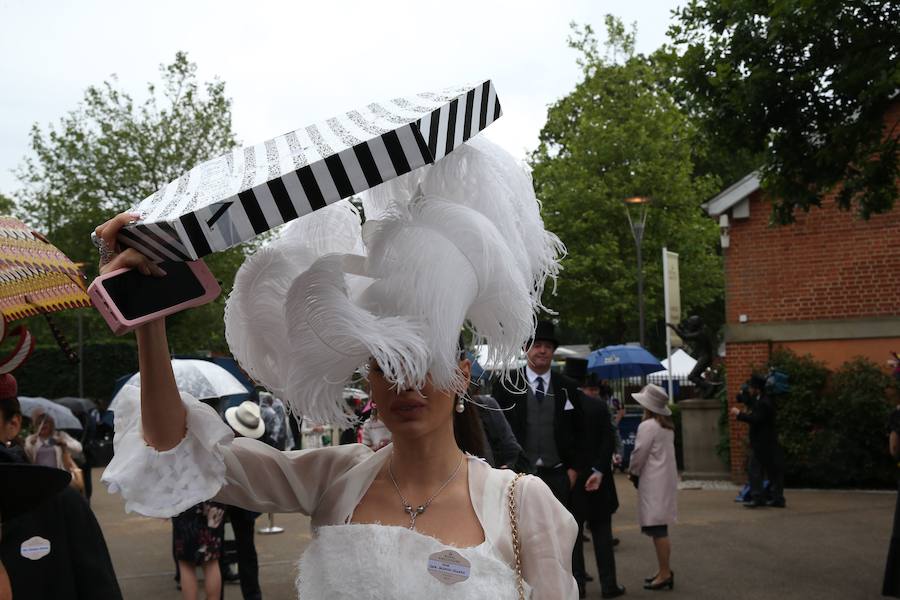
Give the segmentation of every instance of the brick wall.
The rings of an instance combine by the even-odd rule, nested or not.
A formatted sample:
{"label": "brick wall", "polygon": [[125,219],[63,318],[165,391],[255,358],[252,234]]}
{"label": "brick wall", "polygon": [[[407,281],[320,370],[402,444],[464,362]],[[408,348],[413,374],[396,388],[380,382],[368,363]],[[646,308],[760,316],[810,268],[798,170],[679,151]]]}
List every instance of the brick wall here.
{"label": "brick wall", "polygon": [[[731,220],[730,246],[725,252],[726,298],[726,323],[738,325],[740,315],[746,315],[748,324],[799,321],[899,316],[900,310],[900,204],[888,213],[862,221],[854,212],[839,210],[832,195],[824,199],[821,207],[796,214],[796,223],[785,226],[769,226],[771,209],[767,198],[759,190],[750,196],[750,218]],[[752,367],[764,365],[770,354],[769,342],[727,343],[726,359],[729,406],[733,406],[740,385],[749,377]],[[744,481],[746,426],[731,418],[732,477],[737,481]],[[895,102],[885,119],[885,132],[893,131],[900,118],[900,102]],[[862,351],[845,341],[848,353],[869,355],[877,360],[881,346]],[[814,341],[803,348],[813,352]],[[832,355],[838,348],[828,348]],[[893,346],[893,339],[885,342]]]}
{"label": "brick wall", "polygon": [[732,219],[730,247],[726,251],[726,321],[737,324],[740,315],[747,315],[749,323],[890,316],[900,315],[900,221],[900,209],[863,221],[850,212],[840,211],[832,198],[825,199],[822,208],[798,215],[796,224],[777,227],[769,226],[770,205],[758,191],[750,197],[750,219]]}

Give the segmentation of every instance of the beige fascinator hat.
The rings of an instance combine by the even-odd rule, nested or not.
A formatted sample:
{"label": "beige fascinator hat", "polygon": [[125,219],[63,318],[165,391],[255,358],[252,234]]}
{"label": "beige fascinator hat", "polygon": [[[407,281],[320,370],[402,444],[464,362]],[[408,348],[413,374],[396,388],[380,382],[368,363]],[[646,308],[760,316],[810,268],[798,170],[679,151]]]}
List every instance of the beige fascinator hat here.
{"label": "beige fascinator hat", "polygon": [[671,416],[672,412],[668,407],[668,395],[666,391],[659,386],[652,384],[648,384],[640,391],[631,395],[639,404],[651,412],[665,416]]}
{"label": "beige fascinator hat", "polygon": [[476,343],[488,344],[491,361],[504,371],[514,366],[521,348],[532,335],[546,279],[556,277],[565,247],[555,235],[545,230],[529,173],[506,151],[478,136],[435,163],[370,189],[362,198],[364,220],[350,201],[340,201],[292,223],[275,239],[246,260],[239,271],[225,309],[226,338],[233,354],[250,376],[285,401],[293,414],[338,426],[352,420],[342,397],[344,385],[371,357],[379,364],[387,379],[400,387],[422,387],[427,374],[440,388],[464,390],[467,383],[458,368],[457,346],[460,329],[468,329]]}

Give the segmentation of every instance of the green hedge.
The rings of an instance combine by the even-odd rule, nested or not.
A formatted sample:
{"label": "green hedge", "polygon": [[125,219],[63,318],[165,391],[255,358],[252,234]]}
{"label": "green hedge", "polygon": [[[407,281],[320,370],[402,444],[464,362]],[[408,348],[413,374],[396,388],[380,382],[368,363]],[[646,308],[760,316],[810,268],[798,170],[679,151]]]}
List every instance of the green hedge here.
{"label": "green hedge", "polygon": [[887,452],[887,422],[891,407],[887,399],[887,391],[892,385],[891,380],[878,365],[864,358],[854,358],[833,372],[809,356],[799,356],[789,351],[776,351],[768,364],[790,375],[791,392],[777,399],[778,426],[780,439],[786,455],[786,484],[796,486],[823,487],[884,487],[896,485],[896,470]]}
{"label": "green hedge", "polygon": [[[42,396],[50,399],[65,396],[78,396],[78,365],[70,363],[57,345],[43,345],[35,348],[33,353],[23,366],[14,372],[18,382],[20,396]],[[124,341],[84,345],[83,368],[85,397],[98,401],[102,406],[106,406],[111,399],[114,384],[117,378],[138,371],[138,361],[135,343]]]}

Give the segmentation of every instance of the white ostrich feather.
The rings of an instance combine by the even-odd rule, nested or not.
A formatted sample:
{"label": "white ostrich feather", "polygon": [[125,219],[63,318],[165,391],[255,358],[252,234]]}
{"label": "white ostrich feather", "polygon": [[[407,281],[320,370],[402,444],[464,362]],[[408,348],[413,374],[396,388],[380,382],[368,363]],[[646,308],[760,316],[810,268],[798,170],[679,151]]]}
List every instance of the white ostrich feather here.
{"label": "white ostrich feather", "polygon": [[248,259],[240,269],[226,307],[226,337],[234,355],[251,376],[285,400],[293,413],[340,426],[353,419],[345,410],[341,389],[356,370],[373,357],[389,380],[400,388],[421,387],[428,376],[439,388],[463,390],[466,384],[458,368],[457,341],[461,328],[469,328],[477,343],[487,343],[491,362],[510,371],[524,343],[532,336],[546,278],[555,279],[565,247],[557,237],[544,229],[530,176],[511,155],[477,136],[431,167],[423,168],[370,190],[364,195],[365,227],[350,202],[341,202],[296,220],[280,237]]}
{"label": "white ostrich feather", "polygon": [[540,205],[535,195],[530,174],[509,153],[479,135],[433,165],[417,170],[376,187],[363,195],[363,205],[367,218],[382,218],[392,210],[392,204],[407,204],[418,188],[427,197],[434,197],[472,208],[482,213],[495,225],[512,251],[516,264],[530,282],[534,309],[546,309],[540,301],[547,278],[555,279],[559,271],[559,261],[565,254],[565,247],[556,235],[545,230],[540,214]]}
{"label": "white ostrich feather", "polygon": [[368,249],[367,272],[375,280],[360,297],[360,302],[375,313],[410,317],[425,323],[430,356],[429,372],[435,385],[442,388],[464,389],[467,382],[461,380],[457,360],[457,343],[460,330],[465,323],[477,338],[490,340],[492,357],[500,365],[512,365],[524,342],[533,332],[534,316],[528,282],[514,266],[515,260],[498,229],[482,214],[468,207],[419,195],[404,207],[395,204],[383,213],[391,217],[375,222],[367,221],[364,229]]}
{"label": "white ostrich feather", "polygon": [[292,223],[283,230],[280,235],[247,258],[236,274],[234,286],[226,302],[225,317],[226,339],[234,357],[255,381],[261,383],[281,398],[286,390],[285,380],[287,367],[285,361],[291,346],[285,326],[284,307],[288,290],[297,276],[307,269],[314,261],[324,254],[362,251],[360,218],[357,211],[347,200],[329,206]]}
{"label": "white ostrich feather", "polygon": [[429,353],[421,323],[410,317],[377,316],[355,304],[349,297],[343,266],[344,255],[335,254],[322,257],[294,281],[288,292],[285,307],[285,323],[288,335],[292,342],[287,358],[286,389],[283,397],[294,414],[301,414],[317,422],[342,425],[352,422],[354,417],[346,412],[342,393],[346,380],[371,357],[378,363],[387,378],[400,388],[421,387],[427,374]]}

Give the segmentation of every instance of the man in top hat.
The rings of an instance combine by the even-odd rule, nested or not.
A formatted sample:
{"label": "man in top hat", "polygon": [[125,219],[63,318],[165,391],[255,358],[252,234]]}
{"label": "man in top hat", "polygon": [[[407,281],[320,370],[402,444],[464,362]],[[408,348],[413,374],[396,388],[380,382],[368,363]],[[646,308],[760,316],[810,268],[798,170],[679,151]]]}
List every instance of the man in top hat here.
{"label": "man in top hat", "polygon": [[[747,411],[735,407],[731,408],[731,413],[737,420],[749,423],[750,455],[748,465],[751,499],[743,505],[749,509],[764,506],[783,508],[787,505],[783,493],[783,456],[777,433],[775,403],[766,392],[766,378],[753,373],[748,383],[750,400]],[[763,482],[766,476],[770,483],[770,498],[766,501]]]}
{"label": "man in top hat", "polygon": [[589,466],[581,446],[583,418],[577,382],[561,374],[551,371],[552,356],[559,345],[552,322],[539,320],[533,340],[527,348],[527,365],[512,376],[512,382],[505,385],[498,381],[493,386],[492,395],[503,409],[517,440],[525,451],[534,471],[548,486],[563,505],[568,506],[570,493],[580,472]]}
{"label": "man in top hat", "polygon": [[[625,588],[617,583],[611,520],[619,505],[612,469],[612,459],[615,448],[615,434],[607,403],[599,397],[596,377],[591,378],[587,372],[588,361],[580,358],[566,358],[564,374],[581,383],[582,396],[581,400],[584,417],[584,447],[589,466],[580,472],[571,496],[571,508],[579,528],[573,559],[573,573],[577,580],[582,597],[585,591],[585,572],[582,533],[585,521],[590,526],[601,589],[602,598],[614,598],[625,594]],[[588,389],[595,393],[587,394]]]}

